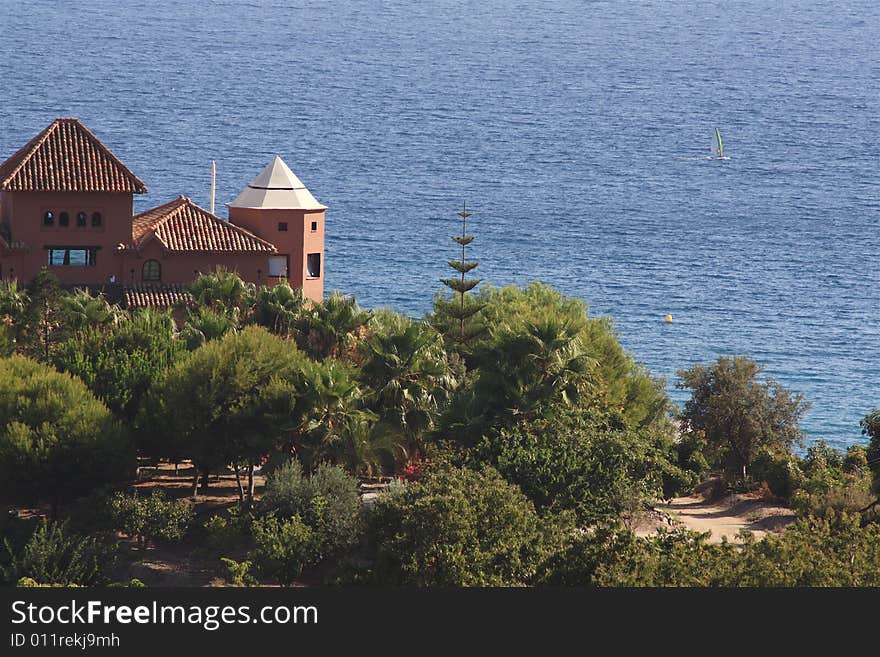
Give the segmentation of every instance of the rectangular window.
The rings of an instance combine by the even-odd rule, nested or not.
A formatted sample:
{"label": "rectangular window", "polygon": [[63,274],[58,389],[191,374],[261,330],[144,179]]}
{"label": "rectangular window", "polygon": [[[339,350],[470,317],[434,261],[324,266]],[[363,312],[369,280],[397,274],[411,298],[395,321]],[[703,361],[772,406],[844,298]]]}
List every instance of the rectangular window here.
{"label": "rectangular window", "polygon": [[283,255],[281,256],[269,256],[269,277],[282,277],[287,278],[288,274],[288,257]]}
{"label": "rectangular window", "polygon": [[53,247],[48,249],[48,265],[53,266],[95,266],[97,248],[91,247],[58,248]]}
{"label": "rectangular window", "polygon": [[318,222],[316,221],[312,221],[311,224],[311,232],[316,232],[318,228]]}
{"label": "rectangular window", "polygon": [[318,278],[321,274],[321,253],[313,253],[307,255],[307,276],[313,278]]}
{"label": "rectangular window", "polygon": [[278,231],[281,232],[287,232],[288,228],[288,226],[287,222],[279,222],[278,225]]}

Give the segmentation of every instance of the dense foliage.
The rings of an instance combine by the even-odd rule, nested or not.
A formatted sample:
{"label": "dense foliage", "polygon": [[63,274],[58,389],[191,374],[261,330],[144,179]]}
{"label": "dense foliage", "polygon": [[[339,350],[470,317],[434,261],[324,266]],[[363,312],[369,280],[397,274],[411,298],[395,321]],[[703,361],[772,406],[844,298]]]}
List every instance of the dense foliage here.
{"label": "dense foliage", "polygon": [[640,538],[630,532],[607,528],[579,537],[546,568],[543,582],[550,584],[616,586],[708,586],[733,587],[871,586],[880,585],[880,570],[876,567],[880,556],[880,525],[860,526],[857,516],[833,516],[826,518],[804,518],[780,535],[771,535],[757,542],[749,534],[740,546],[727,542],[709,544],[706,535],[685,531],[666,532],[654,537]]}
{"label": "dense foliage", "polygon": [[193,518],[192,505],[187,501],[169,500],[161,490],[155,490],[149,495],[145,495],[118,493],[111,498],[110,505],[112,527],[122,531],[129,536],[136,539],[141,546],[152,540],[176,541],[182,539]]}
{"label": "dense foliage", "polygon": [[[745,357],[726,357],[682,371],[678,385],[692,394],[676,418],[663,384],[622,348],[610,319],[591,317],[586,304],[543,284],[477,290],[466,227],[455,241],[462,251],[433,312],[420,321],[388,310],[364,311],[353,298],[336,293],[317,304],[287,285],[256,286],[223,269],[200,276],[189,287],[190,298],[175,313],[127,312],[84,290],[66,291],[45,271],[26,289],[0,282],[0,493],[4,501],[32,505],[50,502],[49,514],[68,519],[9,530],[0,517],[5,546],[0,562],[5,583],[90,584],[110,582],[116,552],[106,547],[108,537],[123,538],[135,555],[164,541],[212,560],[233,585],[316,581],[449,586],[526,585],[774,586],[876,584],[878,483],[880,479],[880,411],[872,411],[861,423],[870,443],[840,452],[819,441],[800,454],[800,419],[809,405],[763,373],[760,365]],[[784,534],[736,547],[680,531],[640,539],[623,528],[658,501],[689,491],[711,474],[719,492],[745,491],[776,498],[796,508],[801,520]],[[194,524],[193,504],[132,487],[137,454],[141,465],[190,461],[194,499],[219,474],[236,477],[239,502]],[[387,491],[365,506],[356,477],[397,476]],[[258,501],[257,475],[266,476],[264,493]]]}
{"label": "dense foliage", "polygon": [[337,466],[322,464],[309,476],[305,476],[299,462],[294,460],[274,472],[270,477],[260,504],[261,510],[274,514],[281,518],[299,517],[312,531],[315,556],[318,560],[339,555],[356,544],[360,537],[362,505],[356,479]]}
{"label": "dense foliage", "polygon": [[668,497],[698,482],[700,471],[678,467],[675,442],[666,434],[659,431],[622,429],[582,413],[568,411],[551,418],[528,421],[486,436],[469,454],[471,464],[490,463],[508,480],[518,485],[542,513],[573,510],[582,524],[591,524],[605,518],[636,514],[655,500]]}
{"label": "dense foliage", "polygon": [[[154,388],[141,423],[157,442],[148,449],[165,456],[191,459],[203,474],[203,484],[207,485],[207,475],[231,463],[245,465],[252,477],[253,469],[294,426],[296,413],[297,394],[295,380],[301,376],[305,358],[294,346],[258,327],[249,327],[238,333],[232,333],[219,340],[209,342],[169,369]],[[252,483],[248,488],[249,497],[254,493]]]}
{"label": "dense foliage", "polygon": [[545,559],[554,551],[558,536],[567,532],[565,523],[543,520],[536,512],[532,503],[516,486],[509,483],[491,468],[478,471],[464,468],[443,470],[430,475],[422,482],[402,486],[379,498],[370,509],[368,517],[369,537],[375,557],[374,578],[381,583],[448,586],[498,586],[525,585],[532,581]]}
{"label": "dense foliage", "polygon": [[59,345],[54,354],[54,364],[60,370],[69,372],[82,379],[94,394],[100,399],[122,420],[133,422],[145,396],[158,373],[174,363],[181,353],[182,343],[174,338],[174,320],[168,315],[145,310],[129,315],[122,315],[116,324],[104,330],[94,327],[85,328],[73,338]]}
{"label": "dense foliage", "polygon": [[16,355],[0,361],[0,494],[9,499],[49,501],[55,506],[64,499],[87,493],[96,486],[125,479],[133,473],[134,453],[123,429],[104,404],[95,398],[82,381],[24,357]]}
{"label": "dense foliage", "polygon": [[740,474],[745,479],[754,460],[762,450],[778,454],[790,453],[792,447],[801,443],[800,419],[810,406],[800,394],[792,394],[772,378],[759,379],[764,367],[751,359],[739,356],[729,357],[722,356],[711,366],[697,365],[679,372],[681,380],[676,386],[692,390],[692,397],[686,402],[682,417],[687,431],[697,432],[705,438],[717,461],[724,463],[728,472]]}
{"label": "dense foliage", "polygon": [[67,585],[95,585],[106,584],[111,580],[113,568],[116,562],[117,549],[115,544],[105,541],[100,537],[79,535],[70,531],[67,524],[43,520],[24,542],[17,546],[7,537],[3,543],[3,553],[0,557],[0,579],[9,586],[23,578],[29,578],[40,583]]}

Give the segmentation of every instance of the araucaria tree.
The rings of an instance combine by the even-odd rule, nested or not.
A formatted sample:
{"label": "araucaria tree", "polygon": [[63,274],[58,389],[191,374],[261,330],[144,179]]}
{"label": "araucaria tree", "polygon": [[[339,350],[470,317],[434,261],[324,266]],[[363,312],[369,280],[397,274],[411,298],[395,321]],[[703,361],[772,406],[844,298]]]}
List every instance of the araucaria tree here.
{"label": "araucaria tree", "polygon": [[435,299],[434,324],[450,343],[460,350],[484,331],[477,317],[484,304],[473,299],[468,293],[476,287],[482,280],[474,278],[467,278],[467,274],[475,269],[479,263],[467,260],[467,246],[473,242],[474,237],[467,234],[467,219],[473,214],[467,211],[465,203],[461,212],[457,213],[462,219],[462,231],[460,236],[452,236],[452,240],[461,247],[460,260],[448,260],[449,266],[457,272],[458,276],[440,280],[444,285],[452,291],[451,299],[447,299],[440,295]]}
{"label": "araucaria tree", "polygon": [[745,356],[720,356],[714,364],[707,366],[699,364],[677,373],[682,380],[675,386],[692,390],[692,397],[686,403],[682,417],[686,431],[703,433],[710,449],[715,450],[718,463],[723,463],[727,471],[745,477],[756,456],[762,451],[778,454],[789,452],[793,446],[801,442],[800,419],[810,406],[800,394],[793,394],[771,378],[759,379],[763,366]]}

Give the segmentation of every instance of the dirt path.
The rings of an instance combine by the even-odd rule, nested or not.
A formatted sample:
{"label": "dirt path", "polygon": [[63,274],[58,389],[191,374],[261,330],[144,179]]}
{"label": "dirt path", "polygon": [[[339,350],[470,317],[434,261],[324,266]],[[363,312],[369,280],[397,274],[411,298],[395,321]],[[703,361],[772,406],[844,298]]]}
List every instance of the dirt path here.
{"label": "dirt path", "polygon": [[673,499],[671,503],[658,506],[658,510],[664,512],[689,529],[700,532],[711,532],[710,542],[720,542],[725,535],[729,541],[736,542],[738,531],[743,530],[751,531],[757,539],[761,539],[768,533],[781,531],[795,520],[795,516],[793,510],[742,495],[733,495],[721,500],[707,502],[697,495]]}

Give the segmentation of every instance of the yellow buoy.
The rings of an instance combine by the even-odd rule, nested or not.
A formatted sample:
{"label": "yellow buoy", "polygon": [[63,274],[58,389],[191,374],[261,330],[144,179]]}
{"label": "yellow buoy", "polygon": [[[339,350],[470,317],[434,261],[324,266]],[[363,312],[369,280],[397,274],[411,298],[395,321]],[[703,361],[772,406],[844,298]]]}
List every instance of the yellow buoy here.
{"label": "yellow buoy", "polygon": [[670,323],[673,321],[673,318],[671,314],[667,314],[665,317],[665,322]]}

